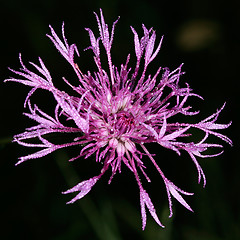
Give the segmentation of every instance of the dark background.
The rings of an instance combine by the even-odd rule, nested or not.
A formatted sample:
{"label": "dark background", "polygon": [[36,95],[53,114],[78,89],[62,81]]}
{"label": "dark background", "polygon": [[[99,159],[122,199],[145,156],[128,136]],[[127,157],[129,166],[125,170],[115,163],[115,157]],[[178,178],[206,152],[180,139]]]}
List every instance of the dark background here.
{"label": "dark background", "polygon": [[[155,169],[149,165],[148,171],[153,183],[144,185],[152,199],[161,220],[167,227],[162,230],[151,218],[149,211],[146,230],[142,233],[138,190],[133,175],[124,166],[121,174],[116,175],[111,185],[107,184],[109,174],[102,178],[85,198],[70,206],[64,204],[73,196],[60,194],[81,180],[87,179],[98,174],[99,168],[94,159],[78,160],[72,164],[66,161],[76,153],[76,149],[57,152],[41,159],[29,161],[17,167],[14,166],[19,156],[26,155],[31,150],[11,143],[12,136],[23,131],[27,127],[31,126],[32,122],[22,115],[24,99],[29,88],[15,83],[0,83],[1,116],[0,145],[1,152],[0,171],[1,194],[0,205],[1,210],[0,239],[44,239],[59,240],[98,239],[102,240],[149,239],[219,240],[226,239],[231,240],[240,239],[239,183],[239,71],[240,39],[239,35],[240,1],[203,0],[189,1],[121,0],[71,1],[60,2],[56,0],[30,1],[7,0],[0,3],[0,19],[1,43],[0,72],[2,81],[12,75],[7,67],[19,69],[18,52],[22,53],[24,62],[30,61],[37,62],[37,57],[41,56],[54,78],[61,82],[61,76],[71,76],[70,67],[58,53],[45,34],[50,32],[48,27],[50,23],[59,34],[63,20],[65,24],[65,32],[69,43],[76,43],[81,56],[77,61],[83,71],[94,70],[91,51],[81,51],[89,45],[88,35],[83,28],[88,27],[97,32],[96,22],[93,13],[101,7],[104,11],[105,19],[110,25],[119,15],[121,17],[116,29],[112,52],[114,63],[119,66],[130,52],[134,60],[133,36],[129,26],[133,25],[140,35],[142,22],[148,27],[152,27],[157,31],[158,39],[164,34],[164,41],[159,55],[150,68],[155,71],[158,66],[167,66],[173,70],[183,62],[186,73],[181,80],[188,82],[195,92],[203,96],[205,101],[196,100],[192,104],[194,108],[202,110],[200,116],[196,117],[196,121],[202,119],[212,113],[226,101],[227,105],[219,118],[218,123],[233,121],[232,127],[223,131],[234,141],[234,147],[225,146],[225,152],[220,157],[199,160],[207,177],[207,185],[204,190],[197,182],[197,172],[191,161],[190,157],[183,153],[180,157],[170,151],[152,147],[151,151],[157,153],[157,162],[171,180],[178,186],[189,192],[195,192],[194,197],[185,197],[196,213],[189,212],[174,200],[174,217],[169,219],[165,188]],[[52,110],[48,97],[43,92],[35,93],[35,98],[41,108],[48,107]]]}

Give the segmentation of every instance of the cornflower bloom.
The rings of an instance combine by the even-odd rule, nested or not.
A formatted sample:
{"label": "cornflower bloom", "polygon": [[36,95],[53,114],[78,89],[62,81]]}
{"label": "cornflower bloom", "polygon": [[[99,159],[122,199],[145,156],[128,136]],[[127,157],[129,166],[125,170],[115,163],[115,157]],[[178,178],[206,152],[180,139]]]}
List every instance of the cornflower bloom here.
{"label": "cornflower bloom", "polygon": [[[203,179],[203,187],[207,182],[203,171],[196,158],[202,158],[218,156],[223,151],[213,154],[203,154],[210,148],[223,148],[220,144],[206,142],[210,134],[232,145],[231,139],[214,130],[227,129],[231,123],[225,124],[215,123],[224,106],[208,117],[196,123],[175,122],[171,120],[176,115],[184,115],[191,116],[196,115],[200,111],[191,111],[191,106],[186,105],[189,97],[203,98],[194,93],[187,83],[182,88],[179,84],[182,73],[182,65],[172,71],[167,68],[159,67],[154,75],[147,75],[147,68],[159,53],[163,37],[155,48],[156,34],[152,28],[148,29],[142,24],[143,35],[140,39],[133,26],[131,29],[133,33],[136,58],[136,65],[133,71],[129,66],[130,55],[127,56],[125,64],[118,68],[112,64],[111,51],[115,28],[118,18],[113,24],[110,33],[100,8],[100,17],[95,13],[98,25],[100,36],[96,38],[91,29],[86,28],[90,38],[91,45],[87,48],[93,51],[97,71],[84,73],[80,69],[74,59],[74,54],[80,55],[75,44],[69,45],[64,33],[64,23],[62,27],[62,41],[50,25],[51,35],[47,35],[60,53],[72,67],[79,81],[79,86],[73,86],[67,79],[62,78],[72,89],[75,94],[71,95],[55,87],[50,74],[43,61],[39,57],[39,65],[29,62],[38,73],[29,70],[23,63],[20,54],[20,61],[22,68],[18,71],[10,70],[21,77],[4,80],[17,82],[31,87],[24,104],[29,110],[25,115],[36,122],[35,126],[27,128],[25,132],[14,136],[14,141],[26,147],[41,148],[37,152],[21,157],[16,165],[31,159],[41,158],[59,149],[75,146],[83,146],[78,155],[68,161],[72,161],[82,157],[88,158],[95,154],[96,161],[103,164],[100,174],[81,182],[62,194],[79,192],[69,203],[73,203],[86,195],[107,170],[111,168],[111,176],[108,183],[110,183],[116,172],[121,172],[121,165],[125,164],[134,175],[140,192],[140,204],[142,220],[142,230],[146,225],[146,207],[154,219],[160,226],[164,227],[157,215],[153,204],[148,194],[140,181],[140,173],[150,183],[150,179],[145,171],[145,158],[149,159],[159,173],[165,185],[169,203],[170,217],[172,216],[172,196],[188,210],[193,211],[181,195],[194,195],[182,190],[167,178],[146,146],[150,143],[156,143],[162,147],[173,150],[179,155],[182,150],[186,151],[196,166],[198,173],[198,183]],[[38,88],[51,92],[56,102],[54,117],[47,114],[36,105],[32,105],[30,101],[31,96]],[[46,139],[47,135],[55,133],[72,133],[72,141],[58,144]],[[204,132],[204,137],[198,142],[189,141],[190,129],[198,129]],[[102,43],[106,53],[108,69],[103,69],[99,44]],[[28,139],[39,139],[38,143],[29,142]]]}

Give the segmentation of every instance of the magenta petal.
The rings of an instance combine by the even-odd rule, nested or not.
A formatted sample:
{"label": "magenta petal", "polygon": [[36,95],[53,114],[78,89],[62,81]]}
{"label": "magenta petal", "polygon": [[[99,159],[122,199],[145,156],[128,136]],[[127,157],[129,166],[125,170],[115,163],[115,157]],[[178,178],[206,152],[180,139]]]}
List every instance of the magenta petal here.
{"label": "magenta petal", "polygon": [[140,188],[140,204],[141,208],[142,222],[142,227],[143,231],[145,229],[147,217],[146,216],[146,211],[145,206],[147,207],[150,213],[159,226],[163,227],[163,228],[165,227],[160,221],[156,213],[156,211],[147,192],[142,188],[141,190]]}
{"label": "magenta petal", "polygon": [[180,203],[186,208],[191,211],[193,212],[193,210],[191,208],[179,193],[179,192],[185,195],[191,195],[195,194],[193,193],[186,192],[176,186],[171,182],[169,180],[165,179],[166,189],[167,187],[168,196],[170,211],[170,218],[172,215],[172,206],[171,195]]}
{"label": "magenta petal", "polygon": [[72,188],[64,192],[62,192],[62,194],[66,194],[75,192],[79,191],[80,193],[75,196],[71,201],[67,202],[67,204],[72,203],[73,203],[78,200],[84,197],[91,189],[99,179],[99,177],[97,176],[87,180],[86,180],[78,184]]}

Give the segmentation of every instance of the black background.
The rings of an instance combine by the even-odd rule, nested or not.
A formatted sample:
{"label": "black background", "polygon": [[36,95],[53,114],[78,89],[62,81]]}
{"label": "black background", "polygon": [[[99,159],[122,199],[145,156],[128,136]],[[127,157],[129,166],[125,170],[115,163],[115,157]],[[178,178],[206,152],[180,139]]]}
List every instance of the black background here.
{"label": "black background", "polygon": [[[219,0],[174,1],[132,0],[71,1],[60,2],[56,0],[30,1],[9,0],[1,2],[0,26],[1,36],[0,53],[0,68],[1,128],[0,143],[1,155],[0,168],[1,198],[0,202],[1,214],[0,235],[1,239],[48,239],[55,240],[102,239],[106,240],[135,239],[169,239],[201,240],[240,239],[239,198],[239,88],[239,71],[240,39],[239,34],[240,2],[236,0],[223,1]],[[119,16],[121,17],[116,29],[112,52],[115,65],[119,65],[124,62],[129,51],[134,62],[133,36],[129,26],[133,26],[140,34],[142,22],[148,27],[152,27],[157,31],[158,39],[164,33],[164,39],[161,52],[149,69],[154,71],[159,66],[167,66],[173,70],[184,62],[183,69],[186,73],[181,80],[188,82],[195,92],[204,97],[204,101],[197,100],[192,102],[193,108],[201,110],[200,116],[196,117],[196,121],[208,116],[226,101],[227,105],[219,118],[218,123],[233,121],[232,127],[223,131],[234,141],[234,147],[225,146],[225,152],[219,157],[199,160],[207,177],[207,185],[205,189],[197,184],[197,172],[189,157],[183,153],[181,157],[172,152],[150,145],[151,152],[155,152],[158,164],[176,185],[190,192],[195,192],[194,196],[185,198],[194,209],[194,213],[189,212],[174,200],[174,216],[169,220],[165,188],[155,169],[149,163],[148,171],[153,183],[144,185],[152,198],[158,214],[166,229],[161,229],[151,218],[149,212],[146,230],[142,233],[138,190],[132,174],[124,167],[121,174],[116,175],[111,185],[107,185],[108,175],[102,178],[85,198],[70,206],[65,204],[72,196],[60,194],[81,180],[97,175],[100,168],[92,159],[81,159],[69,164],[66,160],[75,155],[78,150],[59,151],[41,159],[29,161],[18,166],[14,166],[19,156],[28,154],[31,150],[11,143],[12,136],[23,131],[27,127],[31,126],[32,122],[22,115],[24,99],[29,88],[16,83],[3,83],[3,80],[13,75],[7,68],[19,69],[18,52],[22,53],[24,62],[37,62],[37,57],[41,56],[58,85],[62,88],[61,77],[71,78],[72,74],[67,62],[61,57],[45,34],[50,32],[48,27],[50,23],[59,34],[63,20],[65,24],[65,32],[69,43],[76,43],[81,56],[77,61],[83,71],[94,70],[91,51],[81,51],[89,45],[88,33],[83,28],[88,27],[97,33],[97,27],[93,11],[98,12],[100,7],[103,9],[106,22],[110,24]],[[49,96],[40,91],[34,97],[41,107],[50,113],[52,108]]]}

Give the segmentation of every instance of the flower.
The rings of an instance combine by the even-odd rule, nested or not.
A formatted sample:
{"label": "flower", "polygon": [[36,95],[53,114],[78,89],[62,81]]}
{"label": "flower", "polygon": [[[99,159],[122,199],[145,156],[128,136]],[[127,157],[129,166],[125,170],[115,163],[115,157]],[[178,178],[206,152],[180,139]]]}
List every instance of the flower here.
{"label": "flower", "polygon": [[[134,71],[128,66],[131,55],[128,55],[125,63],[119,68],[113,65],[111,55],[115,27],[118,19],[114,22],[110,33],[100,8],[100,17],[95,13],[98,25],[100,36],[96,38],[91,29],[86,28],[90,38],[91,45],[87,48],[93,51],[97,71],[93,73],[89,72],[83,73],[73,58],[76,53],[79,57],[78,49],[75,44],[69,45],[64,33],[64,23],[62,27],[62,41],[50,25],[51,35],[47,35],[60,53],[71,65],[79,81],[79,86],[73,86],[67,79],[62,78],[72,89],[75,94],[71,95],[55,87],[51,75],[40,57],[39,65],[29,62],[35,69],[36,73],[28,69],[23,63],[20,54],[20,62],[22,67],[19,71],[10,70],[21,77],[4,80],[21,83],[31,87],[24,104],[29,110],[25,115],[36,122],[35,126],[27,128],[25,132],[14,136],[14,141],[23,146],[40,148],[41,150],[20,158],[16,165],[28,160],[42,157],[62,148],[84,145],[79,154],[69,161],[82,157],[88,158],[94,154],[97,162],[104,163],[100,174],[82,182],[62,194],[79,192],[69,203],[73,203],[86,195],[106,171],[110,168],[112,172],[109,183],[117,172],[121,172],[121,165],[125,164],[133,173],[140,191],[140,203],[142,219],[142,230],[146,225],[146,207],[154,219],[160,226],[164,227],[158,218],[153,204],[140,179],[140,173],[150,182],[149,178],[145,171],[145,162],[148,158],[156,168],[162,178],[166,188],[169,203],[170,217],[172,216],[172,196],[186,208],[193,211],[181,195],[193,195],[176,186],[167,178],[146,146],[150,143],[155,143],[165,148],[173,150],[178,154],[183,150],[187,152],[196,166],[198,173],[198,183],[203,177],[203,185],[206,185],[206,178],[197,158],[212,157],[222,153],[203,155],[208,148],[223,148],[222,144],[208,143],[207,139],[211,134],[232,145],[231,139],[214,130],[229,128],[231,123],[225,124],[215,123],[224,106],[208,117],[196,123],[173,122],[174,115],[196,116],[200,111],[191,111],[191,106],[186,104],[189,97],[203,98],[199,95],[194,93],[187,83],[184,87],[180,86],[180,78],[182,74],[182,65],[172,71],[167,68],[159,68],[154,75],[147,75],[147,67],[155,58],[160,51],[163,36],[155,48],[156,33],[152,28],[148,29],[142,24],[143,35],[140,39],[135,29],[131,27],[134,38],[136,65]],[[47,114],[36,105],[32,105],[30,99],[33,93],[40,88],[51,92],[56,102],[54,118]],[[61,144],[54,143],[46,139],[46,135],[53,134],[72,133],[72,140]],[[198,129],[204,132],[204,136],[201,141],[197,142],[190,141],[191,129]],[[108,69],[103,68],[99,44],[102,43],[106,53]],[[28,139],[39,139],[38,143],[29,142]]]}

